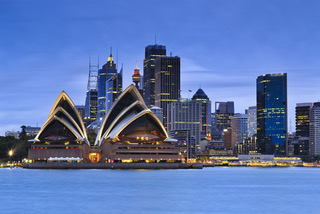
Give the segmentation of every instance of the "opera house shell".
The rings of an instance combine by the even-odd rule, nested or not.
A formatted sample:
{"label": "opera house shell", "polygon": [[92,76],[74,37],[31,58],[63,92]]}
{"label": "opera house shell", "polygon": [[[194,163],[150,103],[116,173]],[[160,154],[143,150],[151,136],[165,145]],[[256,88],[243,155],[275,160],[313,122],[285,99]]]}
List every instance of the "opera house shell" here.
{"label": "opera house shell", "polygon": [[160,121],[145,104],[139,92],[134,85],[130,85],[118,98],[111,107],[103,121],[97,135],[95,142],[95,146],[90,147],[83,121],[73,103],[65,92],[61,93],[52,108],[47,120],[34,140],[31,140],[32,144],[28,159],[34,161],[40,161],[44,162],[52,159],[56,157],[73,159],[77,158],[83,162],[117,163],[130,162],[134,162],[138,163],[145,162],[181,162],[181,156],[175,148],[175,144],[176,140],[170,139],[164,127]]}

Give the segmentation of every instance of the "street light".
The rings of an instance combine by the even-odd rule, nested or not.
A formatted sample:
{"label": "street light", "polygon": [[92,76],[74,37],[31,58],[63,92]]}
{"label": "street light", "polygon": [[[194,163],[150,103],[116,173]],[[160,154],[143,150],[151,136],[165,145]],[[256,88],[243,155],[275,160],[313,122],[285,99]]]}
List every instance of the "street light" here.
{"label": "street light", "polygon": [[13,155],[13,151],[12,148],[9,152],[10,159]]}
{"label": "street light", "polygon": [[[9,152],[10,161],[12,162],[13,150],[11,149]],[[13,168],[13,166],[11,162],[10,167],[11,168]],[[10,162],[9,161],[9,163],[10,163]]]}

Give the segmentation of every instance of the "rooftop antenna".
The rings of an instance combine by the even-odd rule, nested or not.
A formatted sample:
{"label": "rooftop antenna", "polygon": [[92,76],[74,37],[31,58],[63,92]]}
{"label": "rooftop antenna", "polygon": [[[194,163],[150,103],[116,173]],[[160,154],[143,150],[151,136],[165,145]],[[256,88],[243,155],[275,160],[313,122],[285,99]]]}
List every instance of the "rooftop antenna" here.
{"label": "rooftop antenna", "polygon": [[110,56],[112,56],[112,45],[110,48]]}
{"label": "rooftop antenna", "polygon": [[172,57],[172,52],[170,52],[170,56]]}
{"label": "rooftop antenna", "polygon": [[117,66],[118,64],[118,47],[117,49]]}
{"label": "rooftop antenna", "polygon": [[156,33],[155,35],[155,46],[156,44]]}

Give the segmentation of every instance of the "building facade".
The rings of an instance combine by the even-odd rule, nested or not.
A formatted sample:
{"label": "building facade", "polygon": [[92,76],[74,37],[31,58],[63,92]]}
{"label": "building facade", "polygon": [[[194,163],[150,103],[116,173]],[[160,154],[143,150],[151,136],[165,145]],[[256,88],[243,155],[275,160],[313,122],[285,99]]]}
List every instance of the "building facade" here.
{"label": "building facade", "polygon": [[88,89],[86,93],[85,107],[84,114],[84,122],[86,126],[90,125],[91,123],[95,121],[97,117],[98,101],[98,91],[95,89]]}
{"label": "building facade", "polygon": [[257,133],[258,149],[261,154],[265,154],[286,155],[287,153],[287,73],[281,73],[279,74],[269,74],[263,75],[258,77],[256,81],[257,91]]}
{"label": "building facade", "polygon": [[309,147],[310,155],[313,156],[320,156],[320,102],[315,102],[317,103],[314,103],[310,111],[310,124],[309,122],[310,131],[309,135],[310,139]]}
{"label": "building facade", "polygon": [[226,102],[215,102],[215,121],[217,130],[221,133],[225,132],[227,129],[231,129],[231,120],[234,115],[234,102],[230,101]]}
{"label": "building facade", "polygon": [[197,146],[196,151],[199,152],[200,151],[199,144],[200,146],[201,136],[201,105],[199,102],[195,102],[185,98],[181,98],[176,102],[172,102],[168,104],[168,111],[167,115],[168,119],[168,127],[167,129],[169,133],[173,133],[176,130],[190,130],[191,134],[191,136],[195,138],[196,148]]}
{"label": "building facade", "polygon": [[243,143],[248,136],[247,134],[248,132],[248,116],[245,114],[235,114],[235,115],[231,120],[231,136],[232,140],[231,147],[233,148],[238,145],[243,144]]}
{"label": "building facade", "polygon": [[256,106],[253,106],[249,107],[246,111],[247,116],[248,114],[248,122],[247,120],[248,126],[248,137],[250,137],[256,134],[257,132],[257,110]]}
{"label": "building facade", "polygon": [[175,148],[178,149],[184,159],[187,160],[191,158],[195,158],[196,156],[196,147],[195,138],[191,135],[191,131],[189,130],[184,129],[182,130],[174,130],[169,133],[169,135],[173,138],[177,140],[177,141],[175,144]]}
{"label": "building facade", "polygon": [[155,105],[163,109],[163,124],[166,129],[167,127],[167,105],[171,102],[179,101],[178,100],[180,97],[180,57],[174,56],[176,57],[160,57],[155,59]]}
{"label": "building facade", "polygon": [[155,59],[159,57],[165,57],[166,55],[166,46],[160,45],[154,44],[156,45],[150,45],[145,48],[144,68],[143,79],[143,97],[146,104],[149,108],[155,105]]}
{"label": "building facade", "polygon": [[310,115],[310,111],[313,106],[313,104],[311,103],[297,103],[296,106],[295,111],[296,109],[296,136],[305,137],[309,137],[309,131]]}

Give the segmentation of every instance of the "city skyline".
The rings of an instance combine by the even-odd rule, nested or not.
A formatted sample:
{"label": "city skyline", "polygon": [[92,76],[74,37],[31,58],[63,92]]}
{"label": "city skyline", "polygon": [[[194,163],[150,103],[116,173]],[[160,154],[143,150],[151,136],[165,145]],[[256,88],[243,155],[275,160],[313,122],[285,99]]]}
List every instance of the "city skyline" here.
{"label": "city skyline", "polygon": [[[144,48],[155,43],[167,46],[167,55],[179,56],[181,60],[181,97],[190,97],[201,87],[213,103],[219,101],[235,101],[235,113],[242,113],[250,106],[256,106],[255,80],[260,75],[274,73],[288,73],[288,131],[295,130],[295,103],[315,102],[319,100],[317,81],[320,77],[319,72],[320,64],[318,60],[319,38],[320,31],[316,29],[320,20],[317,13],[320,4],[315,1],[304,2],[300,1],[272,1],[264,2],[244,1],[231,4],[214,1],[202,1],[198,4],[191,1],[184,1],[183,8],[180,1],[171,3],[172,8],[166,8],[163,3],[135,2],[111,2],[112,8],[106,15],[102,11],[107,4],[102,1],[74,3],[76,1],[64,2],[60,1],[50,2],[32,1],[27,3],[20,1],[15,2],[3,1],[0,15],[2,27],[0,30],[2,37],[0,44],[1,73],[0,136],[10,129],[19,130],[21,125],[42,126],[47,117],[47,113],[54,102],[57,94],[64,90],[72,97],[76,105],[84,104],[89,70],[89,55],[91,55],[91,63],[95,63],[100,54],[100,67],[107,62],[110,46],[114,47],[113,55],[118,66],[124,64],[123,88],[132,83],[131,77],[138,58],[138,67],[143,68]],[[161,16],[162,10],[166,10],[166,14]],[[188,96],[188,89],[193,91]],[[290,130],[290,119],[293,123]],[[159,8],[156,12],[151,8]],[[148,23],[148,29],[143,28]]]}

